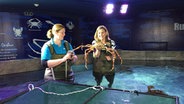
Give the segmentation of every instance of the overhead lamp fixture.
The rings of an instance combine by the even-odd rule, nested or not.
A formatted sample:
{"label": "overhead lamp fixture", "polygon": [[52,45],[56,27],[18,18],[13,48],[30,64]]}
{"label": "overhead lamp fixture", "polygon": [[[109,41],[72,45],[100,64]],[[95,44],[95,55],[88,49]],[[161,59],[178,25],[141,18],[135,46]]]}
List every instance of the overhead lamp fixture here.
{"label": "overhead lamp fixture", "polygon": [[107,4],[105,9],[105,13],[108,14],[112,14],[114,9],[114,5],[112,4]]}
{"label": "overhead lamp fixture", "polygon": [[125,14],[126,13],[128,8],[128,4],[122,4],[120,9],[120,13],[123,14]]}

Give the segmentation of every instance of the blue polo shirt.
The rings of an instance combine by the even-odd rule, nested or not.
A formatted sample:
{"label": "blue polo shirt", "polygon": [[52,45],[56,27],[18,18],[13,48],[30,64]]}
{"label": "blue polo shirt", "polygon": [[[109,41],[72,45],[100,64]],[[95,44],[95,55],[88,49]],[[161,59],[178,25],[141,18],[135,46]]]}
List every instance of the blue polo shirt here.
{"label": "blue polo shirt", "polygon": [[[58,46],[58,45],[54,43],[53,39],[50,40],[44,44],[41,50],[41,60],[50,60],[51,58],[51,53],[48,45],[47,45],[49,41],[53,47],[55,52],[57,53],[55,54],[66,54],[67,51],[66,50],[64,43],[66,40],[62,40],[61,42],[61,46]],[[74,49],[73,48],[69,42],[69,44],[70,50]]]}

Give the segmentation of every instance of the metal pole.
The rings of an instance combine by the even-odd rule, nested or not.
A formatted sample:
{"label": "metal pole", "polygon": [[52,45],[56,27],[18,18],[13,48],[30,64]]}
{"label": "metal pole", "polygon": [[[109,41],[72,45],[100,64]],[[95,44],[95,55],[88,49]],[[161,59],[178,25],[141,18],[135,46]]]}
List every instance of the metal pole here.
{"label": "metal pole", "polygon": [[55,79],[55,75],[52,67],[51,69],[50,67],[53,79],[54,81]]}
{"label": "metal pole", "polygon": [[65,64],[65,79],[67,79],[67,68],[68,64],[67,66],[68,62],[67,64],[68,61],[66,61]]}

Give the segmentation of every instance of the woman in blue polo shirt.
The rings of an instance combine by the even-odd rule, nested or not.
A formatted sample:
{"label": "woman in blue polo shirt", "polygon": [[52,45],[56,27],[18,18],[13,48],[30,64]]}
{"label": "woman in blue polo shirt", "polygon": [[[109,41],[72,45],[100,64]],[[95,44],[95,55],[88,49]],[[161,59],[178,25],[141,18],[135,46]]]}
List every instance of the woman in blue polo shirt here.
{"label": "woman in blue polo shirt", "polygon": [[71,45],[68,41],[64,40],[65,32],[65,27],[61,24],[54,24],[51,30],[50,28],[47,33],[47,38],[51,39],[50,40],[44,44],[41,50],[41,62],[42,66],[46,67],[44,78],[47,79],[59,80],[64,81],[73,82],[74,80],[74,74],[71,68],[72,63],[73,63],[77,60],[77,56],[73,53],[74,52],[68,51],[73,49]]}

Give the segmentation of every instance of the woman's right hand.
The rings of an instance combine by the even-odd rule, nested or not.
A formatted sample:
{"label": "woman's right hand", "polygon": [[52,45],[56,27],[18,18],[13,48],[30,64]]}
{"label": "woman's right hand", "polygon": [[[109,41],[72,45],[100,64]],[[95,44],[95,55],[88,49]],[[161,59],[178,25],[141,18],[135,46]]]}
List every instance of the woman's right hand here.
{"label": "woman's right hand", "polygon": [[69,59],[70,61],[72,58],[72,53],[70,52],[68,52],[63,58],[65,61]]}

